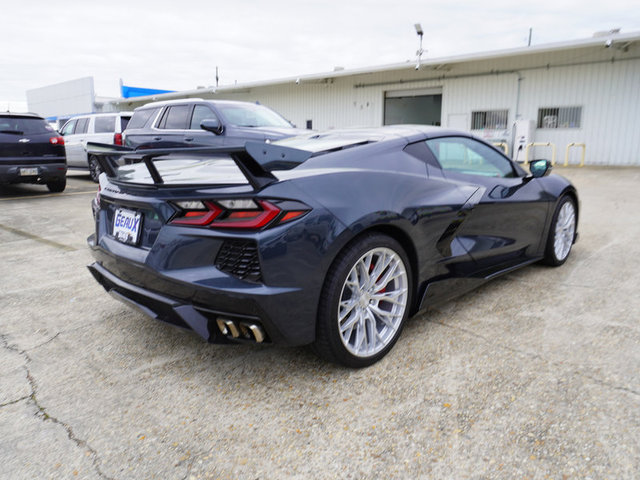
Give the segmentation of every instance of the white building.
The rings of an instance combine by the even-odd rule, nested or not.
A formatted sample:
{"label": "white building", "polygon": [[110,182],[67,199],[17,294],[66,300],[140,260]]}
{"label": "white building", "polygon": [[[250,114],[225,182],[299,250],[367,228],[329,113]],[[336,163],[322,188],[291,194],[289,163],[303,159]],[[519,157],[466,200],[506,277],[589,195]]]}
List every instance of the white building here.
{"label": "white building", "polygon": [[[129,110],[154,100],[188,97],[258,101],[276,110],[300,127],[307,126],[318,130],[355,126],[373,126],[396,123],[418,123],[439,125],[469,131],[479,136],[507,144],[512,155],[523,161],[526,145],[533,142],[553,144],[557,151],[556,162],[564,162],[568,144],[583,143],[586,147],[586,163],[596,165],[640,165],[640,32],[625,34],[610,32],[588,39],[490,52],[433,59],[422,59],[420,69],[412,62],[355,70],[337,69],[333,72],[238,85],[199,89],[153,96],[116,100],[119,110]],[[553,150],[550,145],[530,152],[530,158],[550,158]],[[570,149],[570,163],[580,160],[581,147]]]}
{"label": "white building", "polygon": [[116,98],[100,97],[95,94],[93,77],[85,77],[29,90],[26,92],[28,111],[38,113],[51,122],[56,122],[60,128],[67,119],[74,115],[117,111],[115,104]]}

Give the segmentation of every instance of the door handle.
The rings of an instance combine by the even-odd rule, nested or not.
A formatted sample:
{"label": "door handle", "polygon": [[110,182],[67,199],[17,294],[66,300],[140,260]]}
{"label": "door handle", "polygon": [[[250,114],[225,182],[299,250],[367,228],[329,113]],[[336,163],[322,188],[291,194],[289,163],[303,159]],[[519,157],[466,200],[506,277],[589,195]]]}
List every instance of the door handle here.
{"label": "door handle", "polygon": [[185,142],[191,142],[195,139],[192,137],[187,137],[183,140],[185,140]]}
{"label": "door handle", "polygon": [[162,139],[162,137],[153,137],[153,140],[158,141]]}

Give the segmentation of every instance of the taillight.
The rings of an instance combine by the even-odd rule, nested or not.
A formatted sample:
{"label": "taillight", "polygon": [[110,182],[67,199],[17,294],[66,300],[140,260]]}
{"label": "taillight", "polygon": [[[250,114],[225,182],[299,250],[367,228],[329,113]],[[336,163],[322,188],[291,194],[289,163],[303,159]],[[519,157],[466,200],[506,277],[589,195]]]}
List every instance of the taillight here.
{"label": "taillight", "polygon": [[54,145],[64,145],[64,138],[60,136],[56,136],[58,137],[51,137],[49,138],[49,142]]}
{"label": "taillight", "polygon": [[258,199],[240,198],[242,199],[229,199],[213,201],[206,200],[200,201],[186,201],[174,202],[180,210],[170,222],[171,224],[197,226],[206,226],[214,228],[260,229],[272,224],[279,225],[300,217],[309,211],[309,207],[299,202],[273,200],[269,201]]}
{"label": "taillight", "polygon": [[120,133],[114,133],[113,142],[116,145],[123,145],[123,141],[122,134]]}

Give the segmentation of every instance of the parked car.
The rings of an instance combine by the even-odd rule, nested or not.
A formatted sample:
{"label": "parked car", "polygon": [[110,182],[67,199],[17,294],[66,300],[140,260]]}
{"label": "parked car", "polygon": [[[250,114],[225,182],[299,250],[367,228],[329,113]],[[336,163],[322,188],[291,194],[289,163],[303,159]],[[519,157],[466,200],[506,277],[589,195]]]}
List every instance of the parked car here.
{"label": "parked car", "polygon": [[60,131],[65,139],[66,154],[68,166],[75,169],[88,169],[92,180],[96,183],[101,172],[99,163],[87,153],[87,142],[93,142],[109,144],[122,145],[122,133],[125,129],[132,115],[132,112],[117,112],[113,113],[105,113],[84,115],[71,118],[65,123]]}
{"label": "parked car", "polygon": [[45,119],[35,114],[2,112],[0,116],[0,184],[30,183],[45,184],[51,192],[61,192],[65,189],[67,167],[65,158],[64,139],[47,123]]}
{"label": "parked car", "polygon": [[135,109],[133,116],[124,134],[124,145],[135,148],[165,148],[192,146],[242,146],[246,140],[274,140],[309,132],[294,127],[291,123],[269,108],[260,104],[232,101],[192,99],[177,100],[151,103]]}
{"label": "parked car", "polygon": [[397,126],[304,135],[270,143],[248,142],[241,148],[188,151],[105,152],[101,156],[105,169],[96,203],[96,232],[87,240],[96,260],[89,268],[99,283],[114,296],[153,317],[192,330],[211,342],[241,341],[290,345],[312,344],[321,357],[353,368],[370,365],[382,358],[394,345],[408,316],[512,270],[539,261],[558,267],[567,260],[576,237],[579,204],[576,190],[567,179],[549,173],[552,165],[546,160],[532,161],[529,173],[491,145],[468,134],[436,127]]}

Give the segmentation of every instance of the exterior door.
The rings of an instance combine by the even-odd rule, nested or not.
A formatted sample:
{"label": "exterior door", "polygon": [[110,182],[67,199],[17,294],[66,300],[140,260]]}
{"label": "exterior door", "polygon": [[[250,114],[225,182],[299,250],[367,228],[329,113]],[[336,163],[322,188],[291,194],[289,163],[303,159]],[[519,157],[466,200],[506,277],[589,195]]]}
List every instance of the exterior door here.
{"label": "exterior door", "polygon": [[497,265],[512,263],[516,264],[536,257],[539,253],[549,206],[547,195],[535,178],[525,178],[509,159],[484,143],[468,137],[444,137],[430,140],[426,142],[442,169],[444,176],[465,185],[476,185],[482,189],[472,198],[456,235],[481,269]]}
{"label": "exterior door", "polygon": [[76,119],[71,120],[65,124],[61,133],[64,137],[65,143],[65,149],[68,165],[74,167],[86,167],[87,163],[85,147],[86,143],[86,136],[89,124],[89,117],[81,117]]}

